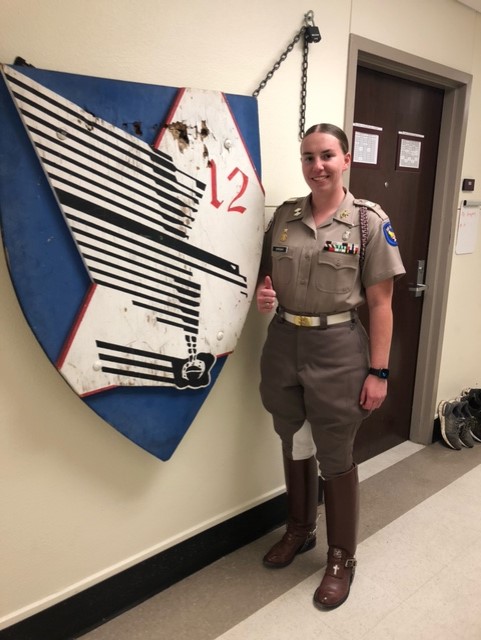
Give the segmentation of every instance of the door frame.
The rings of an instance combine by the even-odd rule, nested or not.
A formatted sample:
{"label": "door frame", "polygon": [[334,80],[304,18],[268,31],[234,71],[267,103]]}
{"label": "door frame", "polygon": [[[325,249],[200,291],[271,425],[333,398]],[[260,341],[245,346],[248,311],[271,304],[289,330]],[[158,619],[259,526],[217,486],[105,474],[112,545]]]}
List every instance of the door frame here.
{"label": "door frame", "polygon": [[[447,305],[458,209],[460,205],[460,189],[472,78],[470,74],[451,68],[359,36],[350,34],[344,126],[348,139],[352,139],[357,69],[358,64],[402,78],[445,90],[434,193],[426,277],[427,290],[424,296],[419,345],[415,376],[415,385],[410,430],[410,440],[423,444],[430,444],[433,440],[433,434]],[[350,180],[347,171],[345,179]]]}

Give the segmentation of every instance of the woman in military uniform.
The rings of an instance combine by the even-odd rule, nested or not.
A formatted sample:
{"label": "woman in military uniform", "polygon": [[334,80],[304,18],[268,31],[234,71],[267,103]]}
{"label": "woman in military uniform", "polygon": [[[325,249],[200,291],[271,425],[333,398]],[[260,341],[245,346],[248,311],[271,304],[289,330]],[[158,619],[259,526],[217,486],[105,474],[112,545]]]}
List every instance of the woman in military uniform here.
{"label": "woman in military uniform", "polygon": [[[320,608],[334,608],[346,600],[355,571],[359,504],[357,469],[353,459],[354,439],[363,419],[382,405],[387,393],[388,364],[392,332],[392,306],[393,279],[405,273],[389,218],[377,204],[357,199],[343,188],[342,177],[350,162],[349,144],[345,133],[333,124],[319,124],[308,129],[301,143],[302,172],[311,194],[288,200],[277,209],[265,236],[256,301],[260,313],[276,312],[270,324],[261,359],[261,395],[264,406],[272,414],[275,431],[281,437],[288,502],[287,531],[262,560],[267,567],[286,567],[298,554],[315,547],[318,497],[318,469],[323,483],[328,544],[327,566],[321,583],[314,595],[314,604]],[[369,339],[358,318],[356,308],[366,302],[369,310]]]}

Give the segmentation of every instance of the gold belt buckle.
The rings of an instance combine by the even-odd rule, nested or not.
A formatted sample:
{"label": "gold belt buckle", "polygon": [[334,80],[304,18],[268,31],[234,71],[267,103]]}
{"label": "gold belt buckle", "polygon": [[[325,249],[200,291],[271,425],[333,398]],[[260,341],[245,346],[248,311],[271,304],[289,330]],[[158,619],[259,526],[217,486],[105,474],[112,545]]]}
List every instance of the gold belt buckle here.
{"label": "gold belt buckle", "polygon": [[294,317],[294,324],[297,326],[307,327],[311,327],[312,325],[312,321],[310,317],[306,316],[301,316],[297,315],[295,316]]}

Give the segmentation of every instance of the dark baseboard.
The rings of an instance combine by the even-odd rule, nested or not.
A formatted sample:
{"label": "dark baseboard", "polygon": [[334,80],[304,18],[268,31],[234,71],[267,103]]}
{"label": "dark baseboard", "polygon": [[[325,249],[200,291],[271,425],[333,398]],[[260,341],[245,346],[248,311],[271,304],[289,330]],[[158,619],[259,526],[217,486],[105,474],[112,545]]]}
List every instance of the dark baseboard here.
{"label": "dark baseboard", "polygon": [[[73,640],[160,592],[224,556],[252,542],[278,526],[284,521],[286,512],[286,495],[284,494],[220,524],[152,557],[12,626],[0,631],[0,640]],[[320,503],[322,500],[322,488],[320,480]]]}

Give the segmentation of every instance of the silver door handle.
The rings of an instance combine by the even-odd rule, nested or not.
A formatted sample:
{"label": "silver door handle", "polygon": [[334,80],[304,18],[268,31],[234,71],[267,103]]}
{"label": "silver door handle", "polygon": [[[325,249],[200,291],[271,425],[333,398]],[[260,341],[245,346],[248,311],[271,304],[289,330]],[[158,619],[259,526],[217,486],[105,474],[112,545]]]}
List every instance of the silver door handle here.
{"label": "silver door handle", "polygon": [[409,286],[409,291],[414,292],[414,297],[419,297],[427,290],[428,286],[429,285],[423,284],[417,284]]}
{"label": "silver door handle", "polygon": [[416,278],[416,283],[409,283],[409,291],[413,292],[415,297],[421,297],[422,295],[428,287],[424,282],[425,260],[418,260]]}

